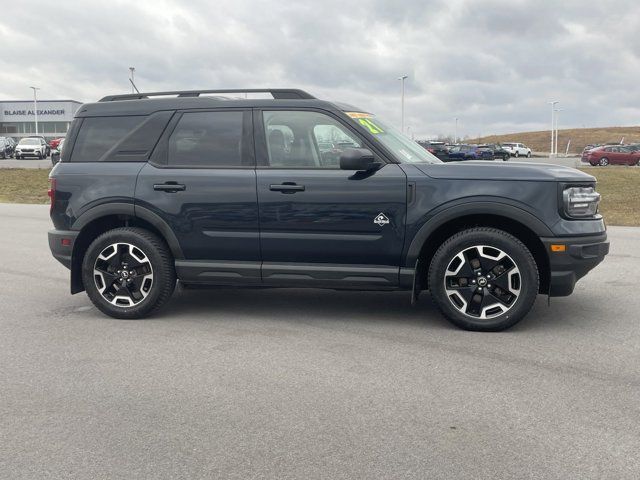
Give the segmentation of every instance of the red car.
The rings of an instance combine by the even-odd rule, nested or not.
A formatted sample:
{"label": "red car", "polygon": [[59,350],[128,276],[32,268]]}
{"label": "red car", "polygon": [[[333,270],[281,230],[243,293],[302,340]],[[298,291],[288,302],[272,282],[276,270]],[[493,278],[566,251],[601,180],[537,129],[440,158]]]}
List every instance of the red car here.
{"label": "red car", "polygon": [[602,166],[613,165],[627,165],[631,166],[636,165],[640,165],[640,151],[633,151],[623,146],[602,146],[583,152],[582,157],[582,162],[587,162],[594,166],[598,165]]}
{"label": "red car", "polygon": [[52,139],[49,143],[49,147],[50,145],[51,149],[57,149],[58,146],[62,138],[56,138],[58,139]]}

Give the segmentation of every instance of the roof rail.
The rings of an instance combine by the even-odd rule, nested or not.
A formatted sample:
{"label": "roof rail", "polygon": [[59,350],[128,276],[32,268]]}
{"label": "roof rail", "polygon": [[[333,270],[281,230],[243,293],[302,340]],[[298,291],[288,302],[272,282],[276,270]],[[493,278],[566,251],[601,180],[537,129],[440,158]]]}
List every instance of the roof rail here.
{"label": "roof rail", "polygon": [[270,89],[233,89],[211,90],[172,91],[126,94],[105,96],[100,102],[143,99],[156,96],[169,96],[174,95],[178,97],[198,97],[202,94],[216,94],[239,93],[270,93],[274,99],[316,99],[311,95],[303,90],[295,89]]}

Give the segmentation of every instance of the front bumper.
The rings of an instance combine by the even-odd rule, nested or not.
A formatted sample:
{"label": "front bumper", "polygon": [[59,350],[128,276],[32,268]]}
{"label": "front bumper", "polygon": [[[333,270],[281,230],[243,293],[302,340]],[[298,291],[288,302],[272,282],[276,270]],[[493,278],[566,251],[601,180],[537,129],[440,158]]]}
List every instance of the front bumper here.
{"label": "front bumper", "polygon": [[[549,257],[550,275],[549,296],[567,296],[573,292],[576,282],[601,262],[609,252],[609,243],[606,232],[597,235],[574,237],[557,237],[541,238]],[[566,250],[554,252],[550,249],[552,245],[565,245]]]}
{"label": "front bumper", "polygon": [[72,253],[74,244],[79,232],[73,231],[52,230],[48,232],[49,247],[54,257],[67,268],[71,270],[72,262]]}

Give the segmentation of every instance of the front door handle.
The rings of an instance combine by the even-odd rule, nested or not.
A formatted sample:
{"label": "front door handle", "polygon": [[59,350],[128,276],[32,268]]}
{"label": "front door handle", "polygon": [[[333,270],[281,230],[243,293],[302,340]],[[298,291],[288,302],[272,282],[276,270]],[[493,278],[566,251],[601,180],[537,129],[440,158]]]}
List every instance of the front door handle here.
{"label": "front door handle", "polygon": [[271,184],[269,187],[271,191],[279,191],[286,194],[290,194],[294,193],[298,191],[305,191],[305,185],[298,185],[294,183],[290,182],[286,182],[282,184]]}
{"label": "front door handle", "polygon": [[179,184],[176,182],[166,182],[162,184],[154,184],[153,186],[154,190],[159,191],[163,191],[167,193],[173,193],[186,190],[186,186],[183,184]]}

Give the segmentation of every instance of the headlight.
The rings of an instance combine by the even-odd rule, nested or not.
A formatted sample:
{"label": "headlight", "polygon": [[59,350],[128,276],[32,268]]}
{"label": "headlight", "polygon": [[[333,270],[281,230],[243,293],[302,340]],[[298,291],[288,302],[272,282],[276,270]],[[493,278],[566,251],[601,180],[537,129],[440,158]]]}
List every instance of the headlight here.
{"label": "headlight", "polygon": [[563,191],[564,208],[568,216],[576,218],[592,217],[597,213],[600,199],[600,194],[596,192],[593,187],[568,187]]}

